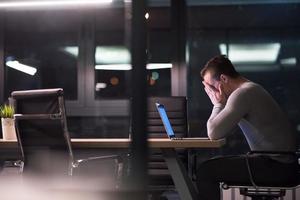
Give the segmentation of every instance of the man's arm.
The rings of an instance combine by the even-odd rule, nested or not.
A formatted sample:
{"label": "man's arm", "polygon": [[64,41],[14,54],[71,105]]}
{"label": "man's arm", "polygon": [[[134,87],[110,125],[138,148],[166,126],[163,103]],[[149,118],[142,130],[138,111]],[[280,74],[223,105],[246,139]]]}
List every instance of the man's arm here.
{"label": "man's arm", "polygon": [[212,111],[211,115],[207,122],[207,126],[208,136],[211,139],[220,139],[226,137],[230,131],[231,130],[235,127],[242,118],[246,115],[249,110],[249,105],[246,92],[242,89],[238,89],[238,90],[232,93],[228,99],[226,105],[224,106],[221,104],[215,104]]}

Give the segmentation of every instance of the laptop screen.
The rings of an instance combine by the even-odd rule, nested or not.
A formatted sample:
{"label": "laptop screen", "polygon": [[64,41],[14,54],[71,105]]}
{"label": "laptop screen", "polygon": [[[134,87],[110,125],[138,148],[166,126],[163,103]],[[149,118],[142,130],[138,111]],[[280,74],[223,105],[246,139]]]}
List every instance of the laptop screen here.
{"label": "laptop screen", "polygon": [[175,137],[175,135],[170,122],[165,109],[164,105],[157,103],[156,102],[156,106],[163,123],[166,131],[168,135],[169,138],[171,138]]}

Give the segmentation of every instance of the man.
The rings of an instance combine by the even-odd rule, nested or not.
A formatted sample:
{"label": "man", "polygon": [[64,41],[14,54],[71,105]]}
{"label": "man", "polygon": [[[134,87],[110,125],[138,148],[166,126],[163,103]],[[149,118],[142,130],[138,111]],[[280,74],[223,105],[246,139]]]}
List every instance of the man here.
{"label": "man", "polygon": [[[207,122],[208,137],[212,140],[226,138],[237,124],[240,127],[252,151],[293,152],[297,150],[296,137],[292,131],[287,118],[278,105],[267,91],[257,84],[248,80],[237,72],[229,59],[223,56],[217,56],[209,60],[201,72],[204,88],[213,105],[212,113]],[[220,200],[220,194],[219,183],[224,182],[237,184],[274,185],[279,185],[285,182],[296,182],[297,160],[293,155],[280,154],[263,154],[255,153],[250,155],[225,156],[208,160],[201,164],[198,169],[197,180],[200,200]]]}

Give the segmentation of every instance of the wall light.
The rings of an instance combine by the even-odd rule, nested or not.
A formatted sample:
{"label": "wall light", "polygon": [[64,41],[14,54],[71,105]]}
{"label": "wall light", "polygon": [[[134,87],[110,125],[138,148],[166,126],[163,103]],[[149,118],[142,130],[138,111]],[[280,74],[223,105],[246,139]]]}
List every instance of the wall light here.
{"label": "wall light", "polygon": [[6,64],[7,66],[17,70],[28,74],[34,76],[37,71],[37,69],[33,67],[26,65],[22,64],[15,60],[16,61],[7,61]]}
{"label": "wall light", "polygon": [[49,1],[47,0],[43,1],[39,0],[41,1],[13,1],[7,2],[9,1],[4,2],[0,2],[0,8],[27,8],[46,7],[54,7],[77,6],[79,5],[84,6],[95,5],[112,3],[112,0],[55,0]]}

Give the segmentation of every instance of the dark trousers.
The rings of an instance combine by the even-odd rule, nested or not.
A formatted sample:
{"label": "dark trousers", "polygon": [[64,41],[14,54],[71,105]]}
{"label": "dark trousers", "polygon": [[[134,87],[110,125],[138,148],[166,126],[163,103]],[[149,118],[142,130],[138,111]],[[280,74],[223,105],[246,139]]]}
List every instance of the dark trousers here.
{"label": "dark trousers", "polygon": [[232,156],[218,157],[210,159],[202,163],[199,167],[197,171],[197,183],[199,194],[199,200],[220,200],[220,182],[224,182],[229,184],[238,185],[252,185],[251,182],[249,172],[247,165],[247,159],[251,170],[253,179],[256,185],[277,186],[282,186],[282,184],[293,184],[297,182],[297,161],[296,157],[291,163],[285,163],[269,158],[271,157],[260,155],[240,155],[238,156]]}

